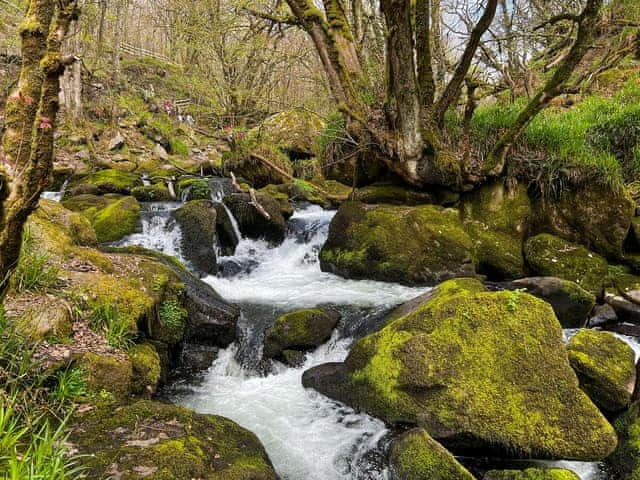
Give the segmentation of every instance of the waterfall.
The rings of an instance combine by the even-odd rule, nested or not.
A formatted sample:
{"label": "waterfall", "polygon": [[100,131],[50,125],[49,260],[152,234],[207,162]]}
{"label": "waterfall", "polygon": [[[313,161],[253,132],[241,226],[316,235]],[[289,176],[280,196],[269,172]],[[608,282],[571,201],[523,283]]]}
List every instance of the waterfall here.
{"label": "waterfall", "polygon": [[62,185],[61,190],[57,192],[53,191],[46,191],[41,193],[41,198],[58,202],[60,202],[64,196],[67,187],[70,179],[66,179]]}

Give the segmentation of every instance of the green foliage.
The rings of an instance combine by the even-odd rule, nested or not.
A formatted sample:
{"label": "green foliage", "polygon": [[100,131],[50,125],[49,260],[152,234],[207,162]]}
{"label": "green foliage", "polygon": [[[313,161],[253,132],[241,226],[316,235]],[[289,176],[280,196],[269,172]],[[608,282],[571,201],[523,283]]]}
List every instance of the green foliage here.
{"label": "green foliage", "polygon": [[325,152],[329,147],[331,145],[335,143],[342,143],[347,137],[346,125],[344,117],[341,113],[335,112],[328,116],[326,120],[326,125],[324,129],[321,133],[318,139],[318,146],[319,152]]}
{"label": "green foliage", "polygon": [[177,327],[181,326],[183,321],[187,315],[187,311],[177,302],[173,300],[166,300],[160,305],[159,312],[159,318],[163,326],[170,327]]}
{"label": "green foliage", "polygon": [[127,349],[133,344],[133,336],[128,317],[122,314],[118,306],[111,303],[104,302],[93,306],[90,319],[92,327],[96,330],[103,331],[110,346],[117,348]]}
{"label": "green foliage", "polygon": [[28,226],[25,226],[22,235],[22,247],[18,263],[12,279],[12,286],[17,292],[32,291],[46,291],[56,283],[58,277],[59,269],[49,264],[50,256],[46,251],[42,251],[35,243],[31,230]]}
{"label": "green foliage", "polygon": [[72,403],[79,398],[84,396],[88,393],[88,389],[82,370],[75,368],[68,368],[57,373],[56,376],[57,383],[51,394],[52,398],[60,404]]}
{"label": "green foliage", "polygon": [[[0,477],[9,480],[40,479],[45,480],[68,480],[80,478],[80,470],[76,464],[77,458],[68,455],[65,430],[70,413],[69,404],[55,401],[55,396],[50,395],[45,385],[53,381],[55,386],[53,392],[58,391],[59,378],[51,378],[33,357],[34,347],[15,329],[13,324],[6,318],[0,305]],[[65,418],[61,421],[50,420],[52,412],[56,418]]]}
{"label": "green foliage", "polygon": [[[586,98],[571,108],[549,108],[535,117],[515,146],[513,158],[509,162],[510,172],[527,176],[551,196],[563,191],[570,184],[583,184],[595,182],[617,189],[627,180],[631,180],[640,174],[640,169],[634,164],[638,157],[637,153],[640,128],[640,86],[635,82],[630,82],[612,98],[592,96]],[[523,105],[522,100],[508,105],[495,105],[477,109],[471,123],[472,140],[479,150],[490,148],[497,134],[512,124]]]}
{"label": "green foliage", "polygon": [[170,143],[170,149],[172,154],[179,155],[185,157],[189,156],[189,146],[185,143],[179,139],[175,138],[171,138]]}

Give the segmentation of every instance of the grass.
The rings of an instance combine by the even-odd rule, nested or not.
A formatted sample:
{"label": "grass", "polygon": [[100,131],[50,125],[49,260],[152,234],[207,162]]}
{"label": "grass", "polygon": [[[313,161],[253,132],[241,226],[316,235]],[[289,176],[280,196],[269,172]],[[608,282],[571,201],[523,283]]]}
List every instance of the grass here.
{"label": "grass", "polygon": [[101,303],[93,306],[90,318],[91,325],[94,330],[102,331],[105,335],[110,346],[126,350],[133,344],[133,338],[134,334],[131,330],[128,319],[120,311],[118,306],[110,303]]}
{"label": "grass", "polygon": [[31,231],[30,227],[25,227],[22,234],[22,246],[18,264],[12,278],[12,286],[15,291],[20,292],[27,292],[45,291],[56,284],[59,272],[59,269],[50,264],[50,255],[46,252],[39,251],[38,245],[36,244]]}
{"label": "grass", "polygon": [[[631,81],[619,92],[611,98],[593,96],[587,97],[571,108],[550,108],[542,112],[533,120],[515,146],[508,168],[517,173],[527,172],[531,180],[546,186],[548,190],[562,189],[563,183],[581,184],[591,182],[598,182],[615,189],[627,182],[640,178],[640,85],[635,81]],[[498,133],[511,124],[523,106],[522,101],[507,105],[497,105],[478,109],[472,120],[472,139],[477,150],[487,152]]]}
{"label": "grass", "polygon": [[[70,393],[69,386],[61,376],[51,375],[41,368],[33,356],[34,348],[13,326],[5,317],[0,306],[0,478],[7,480],[70,480],[82,477],[77,457],[68,452],[66,427],[73,410],[71,398],[68,394],[60,395],[62,390]],[[60,402],[60,397],[66,401]]]}

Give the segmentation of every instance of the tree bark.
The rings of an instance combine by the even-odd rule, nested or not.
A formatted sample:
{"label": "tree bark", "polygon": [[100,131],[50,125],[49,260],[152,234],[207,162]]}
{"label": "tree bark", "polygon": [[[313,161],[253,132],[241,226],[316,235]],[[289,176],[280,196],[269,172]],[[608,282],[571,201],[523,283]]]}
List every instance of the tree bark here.
{"label": "tree bark", "polygon": [[59,104],[60,77],[67,65],[73,62],[74,58],[62,58],[62,43],[68,31],[70,23],[78,17],[78,12],[76,0],[30,0],[25,17],[20,27],[22,59],[23,63],[19,82],[15,92],[9,97],[7,105],[6,130],[3,140],[3,153],[0,165],[0,301],[4,296],[9,286],[8,279],[18,260],[23,226],[29,216],[37,206],[40,194],[46,186],[53,164],[53,136]]}

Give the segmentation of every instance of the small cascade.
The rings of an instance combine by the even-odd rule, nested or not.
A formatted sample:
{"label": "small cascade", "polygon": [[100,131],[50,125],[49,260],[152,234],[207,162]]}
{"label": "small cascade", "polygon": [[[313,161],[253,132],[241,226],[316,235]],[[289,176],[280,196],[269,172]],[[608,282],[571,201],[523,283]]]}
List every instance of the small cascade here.
{"label": "small cascade", "polygon": [[172,199],[176,199],[177,198],[176,195],[174,181],[176,181],[172,178],[166,181],[170,196]]}
{"label": "small cascade", "polygon": [[141,177],[142,177],[142,180],[143,186],[150,186],[151,184],[151,182],[147,173],[143,173]]}
{"label": "small cascade", "polygon": [[41,194],[41,198],[58,202],[60,202],[64,196],[67,187],[70,179],[64,181],[61,187],[61,190],[57,192],[51,191],[46,191]]}

